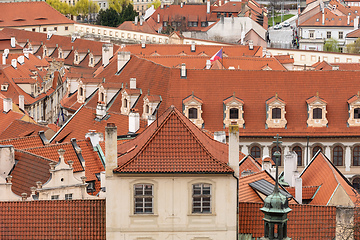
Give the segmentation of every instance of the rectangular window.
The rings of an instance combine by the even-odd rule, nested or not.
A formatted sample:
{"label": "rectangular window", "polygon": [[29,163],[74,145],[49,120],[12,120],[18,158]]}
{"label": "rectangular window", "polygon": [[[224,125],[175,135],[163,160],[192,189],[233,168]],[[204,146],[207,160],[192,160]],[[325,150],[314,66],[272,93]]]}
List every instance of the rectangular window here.
{"label": "rectangular window", "polygon": [[68,29],[68,26],[65,26],[65,31],[69,30]]}
{"label": "rectangular window", "polygon": [[54,30],[57,31],[57,27],[54,27]]}
{"label": "rectangular window", "polygon": [[51,198],[51,200],[58,200],[59,199],[59,195],[52,195]]}
{"label": "rectangular window", "polygon": [[342,39],[343,39],[343,32],[339,32],[339,37],[337,38]]}
{"label": "rectangular window", "polygon": [[310,39],[314,39],[315,37],[315,31],[313,30],[311,31],[309,31],[309,37]]}
{"label": "rectangular window", "polygon": [[43,32],[46,32],[47,30],[47,28],[43,28]]}
{"label": "rectangular window", "polygon": [[153,212],[153,185],[149,184],[138,184],[134,185],[134,213],[137,214],[152,214]]}
{"label": "rectangular window", "polygon": [[192,213],[211,213],[211,184],[206,184],[203,183],[199,184],[195,184],[193,185],[192,194],[193,203],[192,204]]}
{"label": "rectangular window", "polygon": [[327,31],[327,37],[328,39],[331,38],[331,31]]}
{"label": "rectangular window", "polygon": [[35,32],[36,31],[35,28],[32,28],[32,31]]}
{"label": "rectangular window", "polygon": [[72,200],[72,194],[65,194],[65,200]]}
{"label": "rectangular window", "polygon": [[164,27],[168,26],[167,25],[167,21],[164,21],[163,24]]}

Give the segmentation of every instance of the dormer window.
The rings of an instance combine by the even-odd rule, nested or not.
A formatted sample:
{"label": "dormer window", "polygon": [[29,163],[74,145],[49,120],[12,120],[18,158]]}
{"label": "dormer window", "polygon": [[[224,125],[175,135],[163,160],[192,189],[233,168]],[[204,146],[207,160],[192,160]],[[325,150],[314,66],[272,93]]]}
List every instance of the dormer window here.
{"label": "dormer window", "polygon": [[312,97],[307,100],[306,100],[308,107],[308,116],[307,125],[310,127],[326,127],[328,123],[328,121],[326,118],[326,112],[327,114],[326,108],[327,102],[319,97],[318,92],[317,95]]}
{"label": "dormer window", "polygon": [[79,80],[78,84],[78,88],[77,101],[80,103],[84,103],[86,98],[85,93],[85,86],[81,80]]}
{"label": "dormer window", "polygon": [[79,64],[79,55],[77,51],[75,51],[74,54],[74,64]]}
{"label": "dormer window", "polygon": [[347,122],[350,127],[353,126],[360,126],[360,98],[359,96],[360,92],[356,95],[355,95],[348,100],[348,106],[349,118]]}
{"label": "dormer window", "polygon": [[287,123],[287,121],[285,117],[286,112],[285,109],[286,104],[283,100],[279,98],[277,94],[273,97],[272,97],[266,101],[266,107],[267,113],[266,111],[267,116],[266,125],[267,128],[285,128]]}
{"label": "dormer window", "polygon": [[100,101],[103,102],[104,102],[104,93],[101,93],[100,96]]}
{"label": "dormer window", "polygon": [[193,94],[183,100],[183,111],[184,115],[190,119],[197,127],[202,128],[204,122],[202,118],[202,108],[201,108],[203,103],[201,99],[198,98]]}
{"label": "dormer window", "polygon": [[121,114],[128,115],[130,112],[130,110],[137,101],[140,96],[142,92],[141,89],[136,88],[136,84],[134,85],[130,85],[130,88],[125,88],[121,91],[122,99],[121,97],[122,105],[120,109],[121,113]]}
{"label": "dormer window", "polygon": [[149,116],[154,114],[155,111],[158,107],[162,100],[161,96],[157,95],[150,95],[149,91],[148,93],[143,99],[144,103],[143,107],[143,111],[142,118],[144,119],[148,119]]}
{"label": "dormer window", "polygon": [[243,114],[243,106],[244,102],[240,99],[236,97],[234,92],[234,95],[228,98],[223,101],[224,109],[224,118],[223,122],[225,127],[229,126],[231,122],[235,122],[240,126],[238,127],[243,127],[244,123]]}
{"label": "dormer window", "polygon": [[94,67],[94,58],[92,53],[89,53],[89,67]]}

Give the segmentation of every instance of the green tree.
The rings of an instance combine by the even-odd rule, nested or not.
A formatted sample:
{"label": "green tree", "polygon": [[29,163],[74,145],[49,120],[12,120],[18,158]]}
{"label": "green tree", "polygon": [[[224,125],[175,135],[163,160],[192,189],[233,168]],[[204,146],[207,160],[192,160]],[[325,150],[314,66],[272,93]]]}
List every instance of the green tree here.
{"label": "green tree", "polygon": [[105,26],[116,27],[120,24],[121,21],[120,14],[113,9],[109,8],[104,11],[105,10],[100,10],[100,11],[97,17],[96,22],[97,25],[101,25]]}
{"label": "green tree", "polygon": [[155,9],[156,9],[161,6],[161,1],[160,0],[156,0],[156,1],[151,2],[153,3],[147,4],[149,5],[146,7],[150,8],[153,4],[154,8]]}
{"label": "green tree", "polygon": [[94,1],[88,0],[79,0],[75,5],[75,10],[77,14],[82,16],[82,18],[84,18],[90,13],[96,13],[99,11],[100,7],[98,4],[93,2]]}
{"label": "green tree", "polygon": [[75,10],[74,12],[74,7],[73,7],[69,5],[65,2],[61,2],[60,0],[46,0],[47,3],[55,9],[61,13],[65,15],[76,15]]}
{"label": "green tree", "polygon": [[329,52],[339,52],[339,50],[338,41],[332,38],[328,39],[327,39],[324,45],[324,51]]}
{"label": "green tree", "polygon": [[359,54],[360,52],[360,38],[359,38],[353,43],[347,44],[346,47],[346,52],[349,53]]}
{"label": "green tree", "polygon": [[118,12],[119,13],[121,13],[123,11],[123,7],[125,7],[132,2],[129,0],[109,0],[109,8],[111,8]]}
{"label": "green tree", "polygon": [[130,3],[125,6],[122,7],[122,12],[120,14],[121,19],[120,24],[124,22],[125,21],[134,21],[135,18],[138,14],[134,9],[133,5]]}

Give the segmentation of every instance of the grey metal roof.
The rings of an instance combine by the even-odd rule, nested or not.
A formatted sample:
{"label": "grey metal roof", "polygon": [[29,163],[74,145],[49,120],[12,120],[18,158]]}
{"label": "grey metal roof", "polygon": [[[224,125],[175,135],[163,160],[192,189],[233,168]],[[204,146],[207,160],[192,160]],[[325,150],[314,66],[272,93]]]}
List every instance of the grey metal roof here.
{"label": "grey metal roof", "polygon": [[[252,188],[258,191],[267,196],[271,194],[274,190],[275,185],[263,179],[261,179],[259,180],[248,184],[252,187]],[[291,198],[294,197],[290,194],[286,192],[280,188],[279,189],[281,194],[285,195],[287,198]]]}

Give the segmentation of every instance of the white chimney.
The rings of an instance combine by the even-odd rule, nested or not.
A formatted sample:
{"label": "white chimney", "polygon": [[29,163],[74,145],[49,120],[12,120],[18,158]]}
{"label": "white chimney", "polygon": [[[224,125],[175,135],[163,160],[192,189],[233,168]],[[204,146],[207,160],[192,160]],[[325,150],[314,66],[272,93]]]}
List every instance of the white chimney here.
{"label": "white chimney", "polygon": [[102,62],[103,66],[105,66],[109,64],[109,61],[110,59],[113,55],[113,44],[111,43],[105,43],[104,45],[103,43],[102,50]]}
{"label": "white chimney", "polygon": [[225,4],[229,2],[226,0],[224,1],[224,5]]}
{"label": "white chimney", "polygon": [[4,52],[3,55],[4,53],[7,59],[9,53],[9,49],[4,49]]}
{"label": "white chimney", "polygon": [[266,51],[266,55],[265,53],[266,57],[266,58],[270,58],[271,54],[269,51]]}
{"label": "white chimney", "polygon": [[195,41],[192,41],[191,44],[191,52],[195,52],[196,50],[196,48]]}
{"label": "white chimney", "polygon": [[208,60],[206,60],[206,69],[210,69],[211,67],[211,62],[208,58]]}
{"label": "white chimney", "polygon": [[118,51],[118,57],[117,72],[119,72],[125,65],[130,59],[130,52],[124,52],[120,51],[119,53]]}
{"label": "white chimney", "polygon": [[359,26],[359,16],[356,16],[355,20],[354,18],[354,30],[357,30]]}
{"label": "white chimney", "polygon": [[7,113],[8,112],[11,110],[12,110],[12,99],[10,98],[4,98],[3,101],[3,111]]}
{"label": "white chimney", "polygon": [[103,119],[101,118],[105,117],[106,113],[106,105],[102,103],[98,103],[96,109],[96,118],[99,119]]}
{"label": "white chimney", "polygon": [[294,152],[289,152],[285,154],[284,159],[284,181],[290,185],[292,188],[293,186],[293,181],[294,175],[297,170],[297,154]]}
{"label": "white chimney", "polygon": [[239,126],[237,125],[230,124],[229,127],[229,165],[234,171],[234,176],[238,178],[239,178]]}
{"label": "white chimney", "polygon": [[161,6],[160,6],[162,10],[164,8],[164,4],[161,0]]}
{"label": "white chimney", "polygon": [[12,59],[11,62],[11,64],[16,70],[17,66],[17,59]]}
{"label": "white chimney", "polygon": [[181,64],[181,68],[180,77],[182,78],[186,78],[186,64],[184,63]]}
{"label": "white chimney", "polygon": [[182,1],[180,5],[181,7],[182,9],[183,7],[183,3]]}
{"label": "white chimney", "polygon": [[210,14],[210,0],[207,0],[207,14]]}
{"label": "white chimney", "polygon": [[106,162],[105,167],[106,165],[106,177],[110,177],[113,176],[113,171],[117,166],[117,128],[114,123],[107,123],[107,125],[105,128],[105,144]]}
{"label": "white chimney", "polygon": [[350,15],[348,15],[347,18],[347,25],[351,24],[350,23]]}
{"label": "white chimney", "polygon": [[156,119],[157,118],[153,115],[149,115],[147,120],[147,124],[148,126],[152,124],[150,123],[153,123]]}
{"label": "white chimney", "polygon": [[249,40],[249,50],[253,50],[254,49],[253,40]]}
{"label": "white chimney", "polygon": [[130,89],[136,89],[136,78],[130,78]]}
{"label": "white chimney", "polygon": [[140,27],[141,25],[142,27],[143,23],[144,20],[142,16],[140,18]]}
{"label": "white chimney", "polygon": [[326,24],[325,23],[325,18],[324,9],[322,9],[322,25]]}
{"label": "white chimney", "polygon": [[265,46],[262,51],[262,56],[265,57],[266,55],[266,51],[267,53]]}
{"label": "white chimney", "polygon": [[142,39],[142,43],[141,44],[142,48],[146,48],[146,46],[145,39]]}
{"label": "white chimney", "polygon": [[271,173],[271,169],[272,165],[271,160],[269,156],[264,156],[263,160],[262,161],[262,170],[264,170],[268,172],[269,174]]}
{"label": "white chimney", "polygon": [[19,95],[19,106],[20,110],[24,111],[24,95]]}
{"label": "white chimney", "polygon": [[215,140],[219,142],[226,143],[226,135],[225,131],[216,131],[218,132],[214,132],[214,140]]}
{"label": "white chimney", "polygon": [[220,0],[219,1],[219,6],[223,5],[222,4],[222,1]]}
{"label": "white chimney", "polygon": [[20,56],[17,58],[17,62],[18,61],[20,65],[24,64],[24,56],[22,56],[24,55]]}
{"label": "white chimney", "polygon": [[295,181],[295,198],[299,204],[302,204],[302,179],[300,178],[296,178]]}
{"label": "white chimney", "polygon": [[14,48],[16,47],[16,43],[15,36],[11,36],[11,47]]}
{"label": "white chimney", "polygon": [[135,19],[134,24],[137,25],[138,21],[138,16],[135,16]]}
{"label": "white chimney", "polygon": [[157,23],[160,23],[160,14],[158,12],[157,17]]}
{"label": "white chimney", "polygon": [[129,133],[135,133],[139,130],[140,126],[140,114],[138,112],[132,111],[129,114]]}
{"label": "white chimney", "polygon": [[2,64],[5,65],[6,63],[6,55],[4,52],[2,55]]}
{"label": "white chimney", "polygon": [[86,133],[85,138],[89,138],[91,143],[93,147],[96,147],[99,143],[100,141],[104,141],[103,133],[96,132],[96,130],[90,130],[88,131],[90,132]]}

